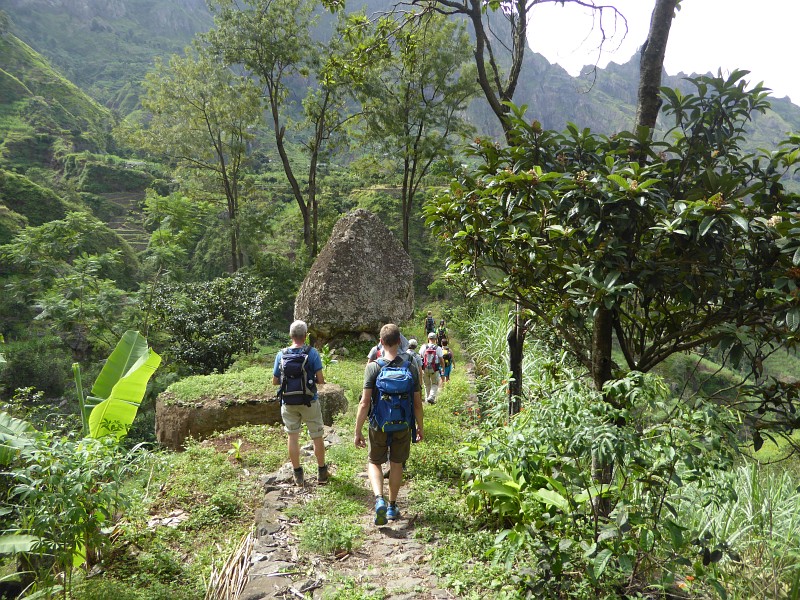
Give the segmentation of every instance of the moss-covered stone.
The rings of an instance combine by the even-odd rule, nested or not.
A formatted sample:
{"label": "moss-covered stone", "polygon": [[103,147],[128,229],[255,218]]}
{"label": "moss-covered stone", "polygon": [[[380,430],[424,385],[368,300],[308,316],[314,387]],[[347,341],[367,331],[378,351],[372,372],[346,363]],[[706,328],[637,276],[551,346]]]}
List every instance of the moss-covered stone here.
{"label": "moss-covered stone", "polygon": [[[172,449],[180,449],[188,437],[205,439],[215,432],[222,431],[245,424],[273,424],[281,422],[280,405],[276,398],[276,388],[272,383],[272,369],[260,367],[251,367],[240,372],[189,377],[174,383],[158,397],[156,404],[156,436],[159,442]],[[342,387],[334,384],[324,384],[318,387],[324,424],[331,425],[336,415],[347,412],[347,401]]]}

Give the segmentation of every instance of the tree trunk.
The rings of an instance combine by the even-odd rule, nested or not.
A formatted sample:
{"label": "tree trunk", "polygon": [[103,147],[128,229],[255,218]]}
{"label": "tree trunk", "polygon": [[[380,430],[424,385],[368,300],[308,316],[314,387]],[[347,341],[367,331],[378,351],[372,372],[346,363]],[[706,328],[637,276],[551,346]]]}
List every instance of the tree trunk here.
{"label": "tree trunk", "polygon": [[[649,34],[641,53],[639,91],[635,126],[654,129],[661,104],[660,89],[664,58],[672,20],[678,0],[657,0],[652,14]],[[604,307],[597,309],[594,318],[591,356],[592,378],[595,389],[602,393],[604,384],[612,378],[613,311]],[[611,483],[614,465],[612,461],[604,461],[593,455],[592,462],[593,479],[602,484]],[[609,515],[611,507],[606,498],[596,498],[594,505],[596,514],[605,517]],[[624,422],[617,422],[617,426],[622,426]]]}
{"label": "tree trunk", "polygon": [[519,413],[521,409],[522,393],[523,386],[522,377],[523,375],[522,366],[525,332],[525,326],[521,321],[521,307],[516,303],[514,311],[514,322],[508,334],[507,339],[509,350],[509,367],[512,379],[509,381],[508,392],[508,405],[509,415],[513,415]]}
{"label": "tree trunk", "polygon": [[649,33],[641,52],[640,75],[636,121],[636,127],[644,126],[654,129],[661,104],[661,100],[659,96],[664,59],[672,21],[679,0],[657,0],[651,18]]}
{"label": "tree trunk", "polygon": [[[602,393],[604,384],[611,379],[612,374],[613,320],[613,314],[611,310],[603,308],[596,311],[593,322],[592,350],[591,354],[592,378],[595,389]],[[614,465],[612,461],[603,461],[594,453],[592,459],[592,474],[594,481],[603,484],[611,484]],[[606,517],[610,514],[611,506],[608,500],[603,497],[595,497],[594,506],[596,514]]]}

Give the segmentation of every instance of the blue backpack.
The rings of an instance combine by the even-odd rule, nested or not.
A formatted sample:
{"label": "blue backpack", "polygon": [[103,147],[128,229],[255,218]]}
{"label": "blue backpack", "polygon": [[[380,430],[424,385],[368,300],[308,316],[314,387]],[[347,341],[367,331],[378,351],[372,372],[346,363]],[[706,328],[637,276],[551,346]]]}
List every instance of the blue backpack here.
{"label": "blue backpack", "polygon": [[370,425],[375,429],[385,432],[402,431],[413,427],[414,421],[413,408],[414,386],[414,379],[409,367],[410,361],[404,360],[402,365],[397,367],[390,366],[382,357],[376,361],[381,368],[376,380],[373,395],[370,416]]}
{"label": "blue backpack", "polygon": [[280,365],[281,379],[281,384],[278,395],[282,403],[288,405],[298,405],[302,404],[310,406],[316,391],[316,374],[311,372],[308,364],[309,346],[305,345],[296,352],[289,352],[290,348],[286,348],[282,352]]}

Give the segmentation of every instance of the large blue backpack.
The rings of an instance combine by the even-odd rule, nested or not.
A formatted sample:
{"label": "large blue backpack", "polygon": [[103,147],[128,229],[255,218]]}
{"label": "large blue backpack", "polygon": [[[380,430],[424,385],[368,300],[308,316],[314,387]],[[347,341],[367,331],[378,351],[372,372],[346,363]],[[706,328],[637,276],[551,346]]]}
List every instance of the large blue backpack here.
{"label": "large blue backpack", "polygon": [[370,417],[370,424],[372,428],[385,432],[402,431],[413,427],[414,423],[413,407],[414,387],[414,378],[409,368],[410,360],[404,360],[401,366],[390,366],[385,359],[381,358],[376,361],[381,368],[374,385]]}
{"label": "large blue backpack", "polygon": [[281,378],[281,384],[278,394],[283,404],[290,405],[298,405],[303,404],[309,406],[314,397],[316,390],[316,374],[311,372],[311,368],[307,361],[310,350],[309,346],[305,345],[297,351],[292,352],[290,347],[282,351],[280,366]]}

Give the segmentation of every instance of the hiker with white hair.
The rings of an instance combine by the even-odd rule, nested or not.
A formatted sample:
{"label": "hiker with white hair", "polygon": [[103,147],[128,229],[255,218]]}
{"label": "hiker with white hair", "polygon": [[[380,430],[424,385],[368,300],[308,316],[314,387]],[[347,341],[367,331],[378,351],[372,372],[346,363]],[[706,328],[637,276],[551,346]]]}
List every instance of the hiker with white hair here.
{"label": "hiker with white hair", "polygon": [[300,459],[299,437],[304,422],[313,441],[314,452],[318,467],[318,484],[322,485],[327,483],[329,476],[328,467],[325,460],[324,432],[322,414],[316,386],[324,383],[323,367],[320,353],[314,348],[306,344],[308,328],[304,321],[298,320],[292,323],[289,331],[292,344],[276,354],[273,371],[273,385],[279,385],[278,396],[281,402],[281,415],[288,438],[288,453],[293,468],[294,482],[300,486],[304,486],[304,474]]}

